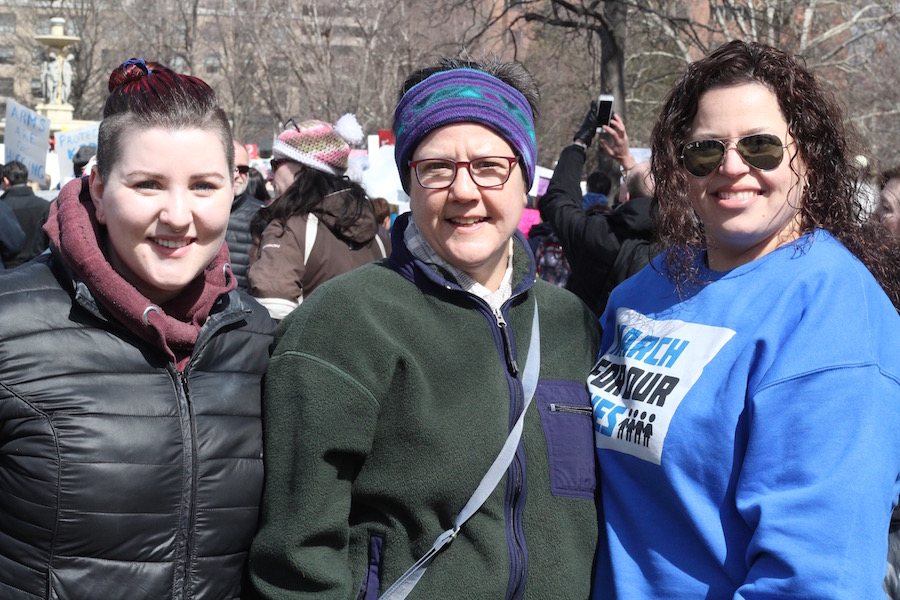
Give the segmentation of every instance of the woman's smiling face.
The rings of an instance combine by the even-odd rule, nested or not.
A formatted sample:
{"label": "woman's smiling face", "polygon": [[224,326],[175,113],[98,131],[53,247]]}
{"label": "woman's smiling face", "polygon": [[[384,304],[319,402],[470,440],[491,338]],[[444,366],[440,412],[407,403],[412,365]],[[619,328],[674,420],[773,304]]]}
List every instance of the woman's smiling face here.
{"label": "woman's smiling face", "polygon": [[[687,141],[710,139],[728,140],[725,156],[717,169],[710,175],[700,178],[689,176],[692,205],[705,228],[709,267],[722,272],[752,261],[799,237],[799,213],[805,168],[774,93],[762,84],[748,83],[733,86],[710,89],[701,96]],[[741,158],[734,144],[739,138],[760,133],[773,134],[783,141],[786,147],[781,163],[774,170],[764,171],[751,167]]]}
{"label": "woman's smiling face", "polygon": [[[505,184],[495,188],[483,188],[476,186],[466,168],[459,168],[450,187],[443,189],[428,189],[421,187],[415,175],[411,174],[411,209],[416,225],[427,242],[442,259],[469,275],[481,284],[493,290],[498,288],[508,264],[509,241],[516,230],[527,200],[525,184],[521,168],[515,163]],[[483,157],[514,157],[515,153],[508,142],[488,127],[472,123],[458,123],[441,127],[429,133],[418,146],[412,156],[413,160],[429,158],[440,158],[455,161],[469,161]]]}
{"label": "woman's smiling face", "polygon": [[210,264],[222,246],[233,199],[233,177],[220,137],[213,131],[194,129],[173,130],[155,128],[128,132],[128,142],[121,145],[121,154],[112,167],[106,181],[102,181],[96,168],[91,172],[90,185],[98,221],[106,226],[108,241],[107,249],[112,267],[154,303],[161,304],[173,298]]}

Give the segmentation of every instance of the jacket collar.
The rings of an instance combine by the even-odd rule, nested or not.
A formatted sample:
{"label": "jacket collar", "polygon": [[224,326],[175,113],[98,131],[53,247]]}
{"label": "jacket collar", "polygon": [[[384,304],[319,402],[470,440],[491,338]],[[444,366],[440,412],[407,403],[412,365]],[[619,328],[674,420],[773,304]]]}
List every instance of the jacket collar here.
{"label": "jacket collar", "polygon": [[11,187],[3,193],[1,197],[5,198],[8,197],[19,197],[36,196],[33,190],[26,184],[20,184]]}
{"label": "jacket collar", "polygon": [[[387,262],[401,275],[420,288],[435,287],[443,289],[464,291],[453,279],[449,273],[430,264],[426,264],[412,256],[405,244],[404,233],[412,213],[405,213],[397,217],[391,229],[392,250]],[[523,234],[518,230],[514,233],[513,256],[512,297],[527,291],[534,285],[536,278],[536,265],[533,255]]]}

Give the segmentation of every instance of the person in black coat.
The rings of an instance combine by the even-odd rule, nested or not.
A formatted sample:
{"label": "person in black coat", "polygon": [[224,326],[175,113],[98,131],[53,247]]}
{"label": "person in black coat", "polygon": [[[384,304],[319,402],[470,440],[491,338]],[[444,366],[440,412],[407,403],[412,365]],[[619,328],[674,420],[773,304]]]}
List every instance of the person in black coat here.
{"label": "person in black coat", "polygon": [[238,293],[223,242],[232,198],[233,151],[230,125],[211,88],[200,80],[133,58],[113,71],[99,132],[97,163],[86,176],[64,185],[46,222],[50,251],[15,269],[0,272],[0,599],[136,600],[239,599],[245,562],[257,523],[263,478],[260,394],[275,326],[265,310],[248,295]]}
{"label": "person in black coat", "polygon": [[19,252],[6,263],[6,268],[11,268],[27,262],[44,251],[48,246],[48,238],[42,228],[47,219],[49,213],[50,203],[46,200],[37,196],[27,184],[28,171],[26,166],[18,161],[11,161],[3,166],[3,187],[6,191],[0,198],[12,209],[20,226],[25,233],[25,241]]}
{"label": "person in black coat", "polygon": [[611,136],[613,143],[601,142],[606,152],[618,160],[626,172],[626,189],[630,174],[634,194],[626,196],[628,200],[611,212],[586,211],[583,205],[580,183],[587,150],[596,132],[596,102],[592,103],[584,122],[575,135],[572,144],[563,149],[547,190],[539,204],[542,220],[550,224],[562,244],[571,272],[566,287],[581,298],[599,317],[605,307],[610,291],[619,283],[642,268],[649,262],[651,233],[650,209],[652,190],[652,183],[647,175],[646,165],[637,165],[630,153],[624,124],[616,114],[605,129]]}
{"label": "person in black coat", "polygon": [[233,143],[235,151],[235,161],[233,186],[234,196],[225,239],[230,255],[230,264],[237,281],[239,289],[248,290],[248,281],[247,274],[249,267],[251,250],[254,245],[250,227],[252,221],[260,209],[267,205],[247,192],[250,170],[248,153],[244,145],[235,140]]}
{"label": "person in black coat", "polygon": [[5,263],[12,260],[18,253],[24,245],[26,237],[16,218],[14,213],[11,208],[4,203],[0,201],[0,270],[5,269]]}

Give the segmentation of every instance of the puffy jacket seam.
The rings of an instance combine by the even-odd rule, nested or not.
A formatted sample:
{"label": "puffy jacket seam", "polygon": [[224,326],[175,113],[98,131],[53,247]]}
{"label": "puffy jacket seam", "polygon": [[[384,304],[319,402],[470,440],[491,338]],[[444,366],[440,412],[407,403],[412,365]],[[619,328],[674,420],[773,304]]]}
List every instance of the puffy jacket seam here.
{"label": "puffy jacket seam", "polygon": [[[32,598],[40,599],[39,597],[32,594],[21,588],[15,586],[7,582],[0,582],[0,588],[8,588],[12,589],[17,590],[27,595]],[[45,596],[49,598],[49,595]]]}
{"label": "puffy jacket seam", "polygon": [[[54,482],[55,492],[55,506],[60,507],[60,496],[61,460],[58,435],[51,417],[44,411],[38,408],[25,397],[18,393],[9,385],[0,380],[0,387],[25,404],[35,413],[41,416],[47,423],[52,433],[54,445],[56,470]],[[51,575],[56,554],[55,550],[58,539],[58,534],[60,515],[60,511],[56,510],[54,519],[53,532],[48,550],[48,557],[45,586],[46,594],[49,599],[52,590],[51,583]]]}

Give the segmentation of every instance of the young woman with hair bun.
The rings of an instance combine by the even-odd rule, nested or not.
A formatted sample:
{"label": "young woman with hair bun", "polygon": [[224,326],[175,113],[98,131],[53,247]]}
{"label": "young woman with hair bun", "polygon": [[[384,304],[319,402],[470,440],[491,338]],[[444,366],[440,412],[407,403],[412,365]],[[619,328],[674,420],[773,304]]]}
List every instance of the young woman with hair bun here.
{"label": "young woman with hair bun", "polygon": [[0,275],[0,598],[130,599],[239,598],[245,559],[256,524],[263,476],[259,393],[275,325],[263,307],[237,291],[224,238],[232,197],[233,146],[231,129],[213,91],[201,80],[134,58],[113,71],[98,137],[97,166],[62,189],[45,227],[51,241],[50,251],[20,268]]}

